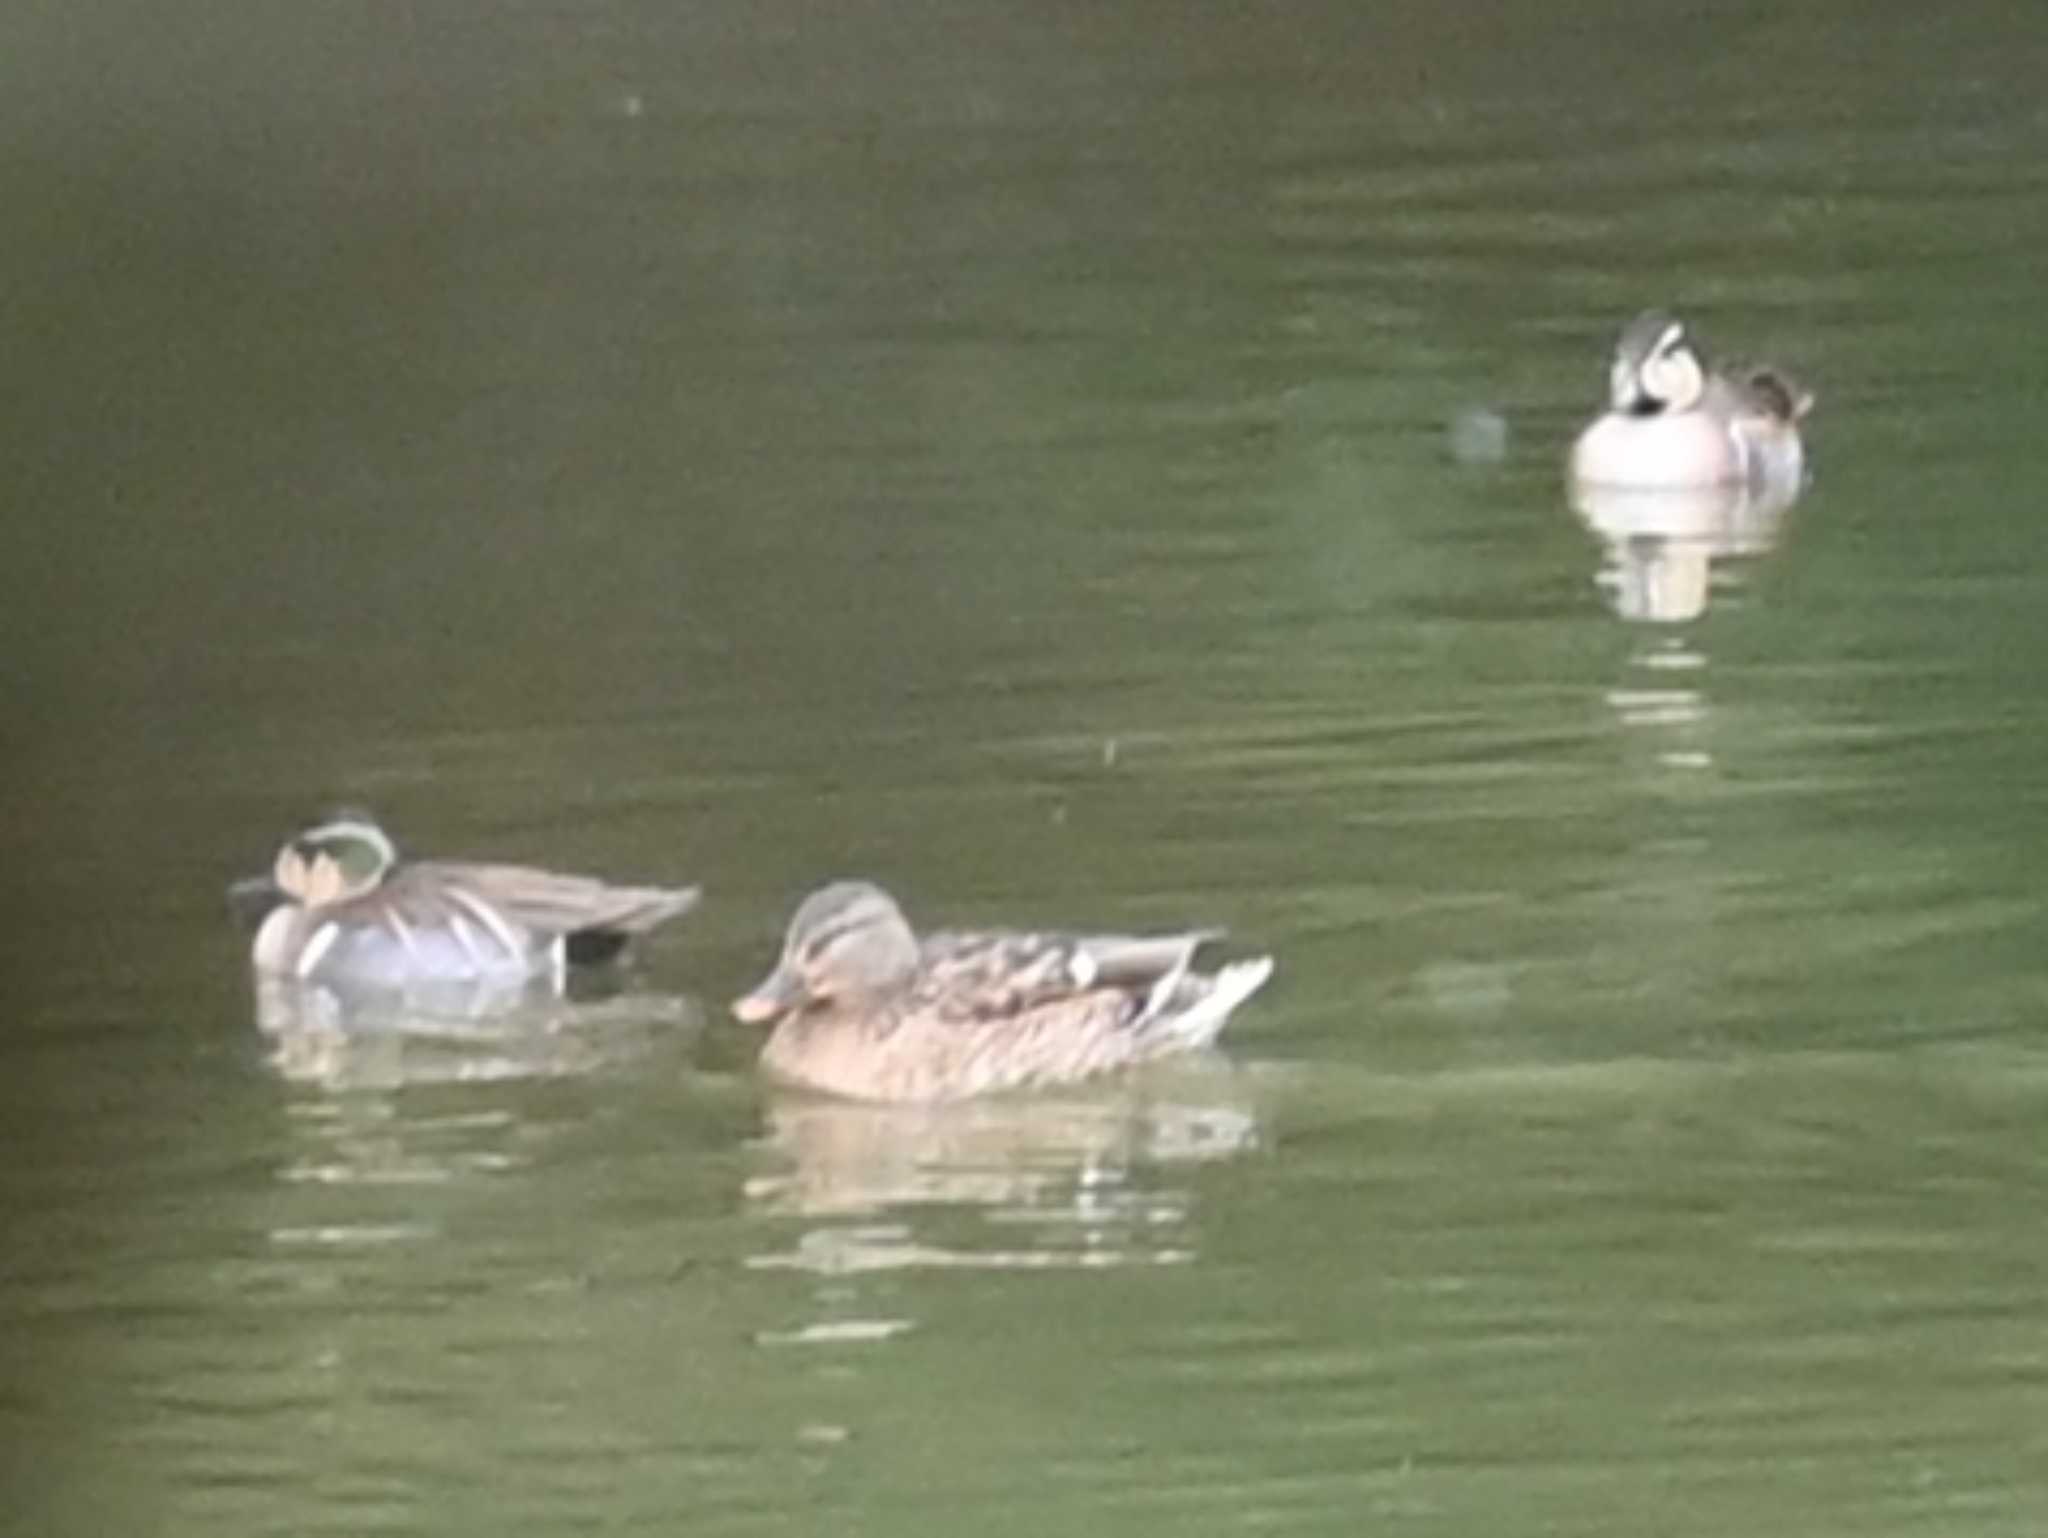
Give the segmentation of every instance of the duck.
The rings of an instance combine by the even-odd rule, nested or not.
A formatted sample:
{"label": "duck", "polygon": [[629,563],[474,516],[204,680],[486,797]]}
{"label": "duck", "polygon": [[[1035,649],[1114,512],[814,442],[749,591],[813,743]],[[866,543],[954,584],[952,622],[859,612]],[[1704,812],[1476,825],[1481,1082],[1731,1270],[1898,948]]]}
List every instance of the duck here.
{"label": "duck", "polygon": [[243,910],[262,909],[251,949],[252,965],[260,977],[339,987],[407,988],[419,985],[561,983],[567,967],[610,960],[632,939],[696,906],[699,888],[614,885],[603,880],[510,864],[402,859],[393,840],[370,814],[343,810],[299,831],[281,846],[269,877],[236,884],[230,899]]}
{"label": "duck", "polygon": [[872,881],[842,879],[805,897],[790,920],[780,958],[770,974],[731,1006],[740,1021],[774,1026],[760,1054],[761,1067],[775,1081],[851,1100],[931,1104],[1005,1091],[1063,1084],[1211,1044],[1238,1005],[1266,982],[1274,967],[1270,956],[1234,962],[1209,975],[1194,970],[1196,952],[1221,932],[1208,930],[1156,936],[1088,936],[1001,930],[915,933],[896,901]]}
{"label": "duck", "polygon": [[1799,424],[1812,408],[1813,397],[1780,368],[1759,364],[1723,371],[1714,369],[1682,320],[1667,310],[1650,309],[1636,316],[1620,333],[1609,369],[1609,406],[1577,437],[1570,457],[1571,477],[1576,483],[1633,490],[1680,491],[1735,484],[1797,489],[1804,466]]}

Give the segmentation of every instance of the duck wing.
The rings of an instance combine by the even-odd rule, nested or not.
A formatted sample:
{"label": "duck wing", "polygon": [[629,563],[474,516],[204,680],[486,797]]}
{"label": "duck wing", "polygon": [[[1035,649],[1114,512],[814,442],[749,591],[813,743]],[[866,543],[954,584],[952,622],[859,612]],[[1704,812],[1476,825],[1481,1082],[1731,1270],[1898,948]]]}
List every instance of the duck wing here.
{"label": "duck wing", "polygon": [[1197,950],[1215,931],[1156,937],[1084,936],[1023,932],[939,932],[924,938],[917,992],[952,1016],[980,1019],[1009,1016],[1088,995],[1121,994],[1136,1003],[1170,995],[1187,973]]}
{"label": "duck wing", "polygon": [[920,968],[913,990],[917,1006],[935,1009],[949,1018],[981,1020],[1011,1016],[1085,992],[1093,983],[1093,972],[1069,937],[1019,932],[941,932],[925,936],[920,945]]}
{"label": "duck wing", "polygon": [[1148,988],[1167,978],[1186,973],[1201,945],[1224,936],[1221,929],[1209,929],[1164,936],[1084,936],[1073,942],[1095,967],[1100,984]]}
{"label": "duck wing", "polygon": [[1816,397],[1787,371],[1768,363],[1743,363],[1730,366],[1728,379],[1738,392],[1743,407],[1750,412],[1783,423],[1798,423],[1811,412]]}
{"label": "duck wing", "polygon": [[617,885],[598,879],[506,864],[432,861],[404,867],[384,884],[387,891],[407,877],[422,894],[432,890],[440,900],[462,891],[491,906],[511,922],[540,934],[629,936],[640,934],[691,909],[699,899],[701,889]]}

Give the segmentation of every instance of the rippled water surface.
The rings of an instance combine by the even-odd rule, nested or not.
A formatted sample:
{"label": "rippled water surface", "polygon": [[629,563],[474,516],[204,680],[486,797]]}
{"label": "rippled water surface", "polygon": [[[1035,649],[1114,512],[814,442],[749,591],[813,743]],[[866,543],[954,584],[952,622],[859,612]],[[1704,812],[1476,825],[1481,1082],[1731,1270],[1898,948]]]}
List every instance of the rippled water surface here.
{"label": "rippled water surface", "polygon": [[[2048,833],[2041,250],[2048,241],[2048,49],[2033,5],[1162,7],[798,5],[758,3],[32,10],[5,24],[9,439],[3,553],[9,961],[0,1006],[0,1441],[8,1528],[25,1533],[1223,1533],[2039,1535],[2048,1517],[2048,982],[2040,944]],[[845,872],[884,880],[921,922],[1224,927],[1280,964],[1213,1059],[1072,1091],[927,1112],[770,1094],[723,1003],[761,974],[802,891]],[[705,884],[710,897],[623,976],[512,1015],[346,1035],[255,1000],[221,896],[308,808],[366,801],[418,848]],[[1815,390],[1809,487],[1794,504],[1572,504],[1559,473],[1622,319],[1670,303],[1730,355],[1777,357]]]}

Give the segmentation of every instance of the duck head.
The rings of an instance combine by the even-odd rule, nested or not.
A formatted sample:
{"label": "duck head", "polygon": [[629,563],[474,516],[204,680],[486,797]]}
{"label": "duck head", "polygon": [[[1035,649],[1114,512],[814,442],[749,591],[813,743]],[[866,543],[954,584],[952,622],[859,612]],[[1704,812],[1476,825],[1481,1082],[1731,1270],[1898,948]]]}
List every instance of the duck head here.
{"label": "duck head", "polygon": [[780,959],[769,976],[732,1004],[733,1013],[744,1022],[759,1023],[827,1003],[843,1003],[879,998],[904,987],[916,973],[920,957],[915,935],[895,902],[879,887],[863,881],[841,881],[825,886],[807,897],[792,916]]}
{"label": "duck head", "polygon": [[1618,340],[1610,370],[1610,402],[1615,413],[1642,416],[1689,410],[1699,402],[1706,388],[1707,364],[1680,319],[1663,310],[1648,310],[1639,315],[1624,328]]}
{"label": "duck head", "polygon": [[375,888],[398,862],[396,847],[374,820],[359,812],[342,812],[298,833],[282,847],[275,861],[272,878],[278,891],[306,908],[317,908],[359,897]]}

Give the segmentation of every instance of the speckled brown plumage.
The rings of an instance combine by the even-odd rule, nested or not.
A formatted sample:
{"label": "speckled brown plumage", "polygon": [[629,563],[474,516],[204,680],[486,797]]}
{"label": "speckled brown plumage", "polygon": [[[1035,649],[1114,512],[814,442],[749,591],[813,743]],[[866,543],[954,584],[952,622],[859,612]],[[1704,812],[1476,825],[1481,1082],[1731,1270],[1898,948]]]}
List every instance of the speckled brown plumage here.
{"label": "speckled brown plumage", "polygon": [[780,1079],[852,1098],[921,1102],[952,1100],[994,1091],[1060,1083],[1205,1045],[1219,1032],[1231,1011],[1270,975],[1270,958],[1239,962],[1207,976],[1193,971],[1194,954],[1212,931],[1157,937],[1081,936],[1002,931],[936,933],[919,942],[888,894],[868,883],[842,882],[821,889],[798,908],[776,969],[733,1007],[742,1019],[777,1022],[761,1056],[764,1068]]}

